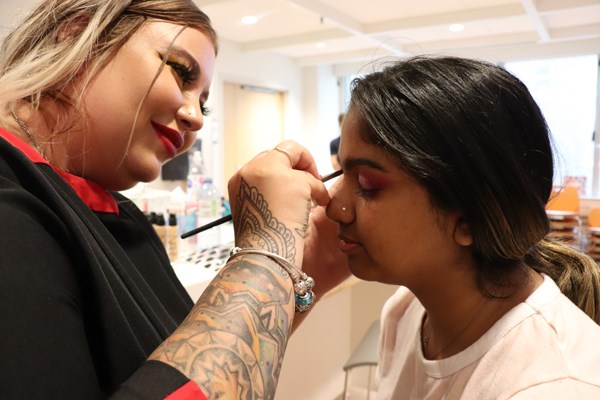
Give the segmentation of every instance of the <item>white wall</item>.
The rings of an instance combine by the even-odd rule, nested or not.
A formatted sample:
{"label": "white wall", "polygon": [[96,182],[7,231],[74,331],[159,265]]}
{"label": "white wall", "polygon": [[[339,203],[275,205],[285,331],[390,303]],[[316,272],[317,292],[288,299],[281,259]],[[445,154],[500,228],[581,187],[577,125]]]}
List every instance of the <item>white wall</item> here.
{"label": "white wall", "polygon": [[315,66],[311,67],[304,67],[302,72],[303,88],[303,101],[302,113],[304,125],[304,134],[300,142],[308,147],[317,161],[317,165],[322,175],[332,170],[329,149],[329,142],[339,135],[338,115],[341,111],[340,106],[340,93],[338,87],[338,81],[331,66]]}
{"label": "white wall", "polygon": [[[377,282],[365,282],[352,277],[350,283],[345,284],[344,288],[318,302],[307,318],[292,336],[289,341],[277,390],[275,400],[329,400],[340,399],[343,391],[345,374],[343,370],[344,365],[365,334],[373,321],[379,319],[381,309],[386,299],[396,290],[396,286],[382,284]],[[355,371],[354,377],[358,376],[365,371]]]}
{"label": "white wall", "polygon": [[344,382],[344,375],[342,367],[350,355],[351,307],[351,290],[343,290],[317,303],[306,319],[289,340],[279,381],[278,386],[274,400],[333,400],[341,393]]}
{"label": "white wall", "polygon": [[279,90],[285,92],[285,106],[286,112],[284,124],[284,135],[287,139],[300,137],[302,130],[301,106],[302,102],[302,89],[301,70],[289,58],[267,54],[255,54],[243,53],[236,44],[221,40],[208,105],[211,110],[209,117],[205,119],[205,127],[198,133],[203,143],[203,152],[209,175],[213,176],[215,182],[219,183],[219,189],[224,192],[226,188],[226,183],[229,177],[224,177],[220,162],[227,146],[235,146],[235,143],[223,143],[223,116],[226,111],[223,105],[224,82],[230,82],[253,85]]}
{"label": "white wall", "polygon": [[224,82],[232,82],[259,86],[278,90],[285,93],[285,102],[284,137],[299,142],[311,151],[322,174],[330,172],[329,141],[339,134],[337,118],[340,111],[337,79],[331,67],[299,67],[289,58],[270,54],[241,52],[239,46],[227,41],[221,41],[208,104],[210,115],[205,120],[205,124],[199,135],[203,143],[207,174],[212,175],[220,190],[224,192],[228,178],[224,176],[220,163],[227,146],[235,146],[235,143],[223,143],[223,116],[225,112],[223,101]]}

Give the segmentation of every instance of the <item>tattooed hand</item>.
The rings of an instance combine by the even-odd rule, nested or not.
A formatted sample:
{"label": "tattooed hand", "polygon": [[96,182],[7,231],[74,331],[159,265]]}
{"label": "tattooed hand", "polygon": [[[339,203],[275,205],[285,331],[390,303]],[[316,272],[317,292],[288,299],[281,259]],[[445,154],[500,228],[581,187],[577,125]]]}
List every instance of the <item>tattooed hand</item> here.
{"label": "tattooed hand", "polygon": [[261,153],[238,171],[229,182],[229,193],[232,206],[236,246],[261,248],[281,255],[298,265],[302,265],[304,242],[308,234],[310,210],[313,204],[326,205],[329,201],[329,196],[325,187],[321,181],[312,157],[305,148],[291,141],[281,142],[274,150]]}
{"label": "tattooed hand", "polygon": [[[295,315],[295,295],[289,275],[278,263],[268,257],[251,254],[237,257],[226,264],[204,292],[187,318],[148,358],[168,364],[194,381],[209,399],[273,399],[285,349]],[[280,143],[279,149],[261,153],[240,170],[229,182],[229,192],[232,205],[236,244],[241,247],[260,248],[287,258],[298,266],[302,264],[305,238],[308,232],[311,204],[326,205],[330,198],[317,172],[313,159],[305,149],[291,141]]]}

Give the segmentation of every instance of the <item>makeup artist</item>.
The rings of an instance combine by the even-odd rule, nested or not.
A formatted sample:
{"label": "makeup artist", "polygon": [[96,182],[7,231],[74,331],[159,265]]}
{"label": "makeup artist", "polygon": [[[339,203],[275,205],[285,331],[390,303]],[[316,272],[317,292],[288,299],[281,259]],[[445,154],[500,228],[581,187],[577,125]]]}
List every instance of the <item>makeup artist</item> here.
{"label": "makeup artist", "polygon": [[[346,260],[343,253],[327,251],[328,258],[317,257],[325,246],[336,247],[335,224],[327,220],[322,209],[308,217],[311,204],[326,205],[330,199],[309,153],[292,142],[283,142],[277,149],[258,155],[257,160],[280,173],[265,175],[244,169],[243,179],[233,180],[228,190],[235,204],[234,219],[237,250],[195,305],[176,277],[161,243],[139,209],[116,192],[157,178],[162,163],[188,150],[201,127],[217,52],[217,39],[208,17],[190,0],[45,0],[3,41],[0,57],[0,321],[0,396],[4,399],[229,399],[237,398],[272,399],[295,315],[307,310],[319,295],[350,273],[340,268],[313,287],[313,280],[298,268],[303,265],[309,276],[317,267],[327,269]],[[327,231],[326,241],[316,239]],[[308,229],[316,233],[307,239]]]}

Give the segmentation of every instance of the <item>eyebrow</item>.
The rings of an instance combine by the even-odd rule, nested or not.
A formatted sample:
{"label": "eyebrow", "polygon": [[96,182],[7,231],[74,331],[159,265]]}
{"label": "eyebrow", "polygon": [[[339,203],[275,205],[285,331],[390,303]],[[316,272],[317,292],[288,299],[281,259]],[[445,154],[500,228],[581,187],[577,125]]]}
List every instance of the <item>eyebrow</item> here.
{"label": "eyebrow", "polygon": [[370,159],[357,157],[358,158],[350,158],[342,160],[343,162],[343,170],[350,170],[361,166],[365,166],[383,172],[387,172],[387,169],[378,163]]}
{"label": "eyebrow", "polygon": [[168,52],[169,54],[181,57],[186,59],[190,63],[190,67],[192,71],[196,74],[200,75],[202,71],[196,59],[186,50],[175,45],[173,45]]}
{"label": "eyebrow", "polygon": [[[185,58],[190,64],[190,68],[192,73],[199,79],[202,75],[202,70],[196,59],[186,50],[173,44],[169,50],[168,54],[183,58]],[[209,91],[207,90],[202,92],[200,100],[204,102],[208,99],[209,95]]]}

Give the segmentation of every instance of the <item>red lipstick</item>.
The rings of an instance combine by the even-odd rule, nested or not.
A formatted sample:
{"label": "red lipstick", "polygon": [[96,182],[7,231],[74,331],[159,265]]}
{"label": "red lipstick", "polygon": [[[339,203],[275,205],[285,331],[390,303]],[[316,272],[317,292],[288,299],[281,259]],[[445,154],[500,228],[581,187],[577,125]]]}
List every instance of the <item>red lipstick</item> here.
{"label": "red lipstick", "polygon": [[176,156],[177,150],[183,146],[184,142],[182,135],[178,131],[152,121],[151,123],[164,146],[171,157]]}

